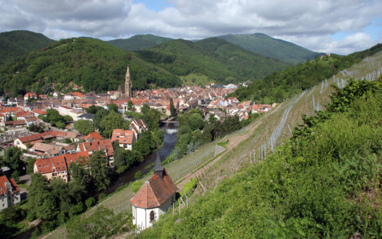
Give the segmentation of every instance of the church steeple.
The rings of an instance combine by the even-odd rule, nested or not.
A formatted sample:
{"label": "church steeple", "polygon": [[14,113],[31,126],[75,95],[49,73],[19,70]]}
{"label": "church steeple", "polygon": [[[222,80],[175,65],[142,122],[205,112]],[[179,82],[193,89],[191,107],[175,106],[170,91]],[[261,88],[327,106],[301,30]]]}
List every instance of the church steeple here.
{"label": "church steeple", "polygon": [[124,94],[125,92],[125,97],[132,97],[132,89],[131,91],[132,86],[131,77],[130,79],[129,65],[127,65],[127,68],[125,78],[125,89],[123,90],[125,90]]}
{"label": "church steeple", "polygon": [[161,162],[159,153],[157,150],[156,154],[156,158],[154,167],[154,171],[159,177],[163,178],[164,174],[164,170],[161,165]]}

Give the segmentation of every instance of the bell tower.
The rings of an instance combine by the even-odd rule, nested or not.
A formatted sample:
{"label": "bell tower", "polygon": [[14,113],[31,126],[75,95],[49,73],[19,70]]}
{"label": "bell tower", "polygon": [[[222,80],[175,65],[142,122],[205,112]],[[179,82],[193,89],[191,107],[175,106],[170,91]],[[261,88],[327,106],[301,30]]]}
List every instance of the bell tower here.
{"label": "bell tower", "polygon": [[127,65],[127,69],[125,77],[125,81],[124,94],[125,97],[132,97],[132,89],[131,91],[132,86],[131,77],[130,79],[129,65]]}

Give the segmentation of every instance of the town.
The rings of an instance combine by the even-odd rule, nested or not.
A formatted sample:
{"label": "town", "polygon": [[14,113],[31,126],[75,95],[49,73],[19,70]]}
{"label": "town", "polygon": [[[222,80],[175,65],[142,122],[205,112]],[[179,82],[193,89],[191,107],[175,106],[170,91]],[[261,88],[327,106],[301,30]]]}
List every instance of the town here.
{"label": "town", "polygon": [[[27,198],[28,187],[19,187],[18,182],[29,185],[32,173],[44,176],[47,182],[59,179],[66,183],[78,179],[78,171],[87,171],[93,182],[93,189],[86,190],[93,193],[107,189],[110,183],[110,170],[117,169],[120,174],[130,166],[140,162],[160,144],[161,133],[156,136],[159,121],[166,122],[176,122],[176,115],[181,115],[195,109],[203,114],[204,122],[215,120],[223,122],[227,117],[237,117],[239,121],[248,120],[251,114],[264,113],[272,109],[275,105],[256,104],[250,101],[240,102],[237,98],[228,96],[239,86],[234,84],[226,85],[217,85],[212,82],[204,86],[192,85],[168,89],[159,88],[133,92],[128,66],[126,74],[124,86],[120,86],[117,91],[109,91],[105,93],[97,93],[93,92],[83,93],[82,88],[72,83],[65,89],[66,93],[54,91],[49,95],[38,95],[33,92],[27,92],[23,97],[9,98],[1,97],[0,114],[0,128],[2,132],[0,140],[2,161],[2,175],[0,181],[2,203],[0,210],[10,207]],[[140,223],[141,230],[149,225],[143,224],[142,217],[149,212],[145,211],[141,216],[135,215],[135,224]],[[154,112],[154,124],[150,117],[145,120],[137,115],[147,114],[150,110]],[[161,173],[160,159],[156,158],[156,170]],[[166,203],[167,207],[155,212],[163,214],[171,204]],[[135,208],[137,198],[132,198],[133,211],[137,212]],[[168,197],[170,201],[174,202],[174,193],[169,193]],[[91,160],[92,157],[98,158],[101,163],[97,164],[95,159]],[[173,192],[176,188],[174,184],[170,183]],[[110,114],[114,118],[106,121]],[[150,144],[155,141],[155,146],[146,146]],[[113,125],[116,119],[120,124]],[[103,177],[95,178],[101,173]],[[54,84],[50,87],[55,88]]]}

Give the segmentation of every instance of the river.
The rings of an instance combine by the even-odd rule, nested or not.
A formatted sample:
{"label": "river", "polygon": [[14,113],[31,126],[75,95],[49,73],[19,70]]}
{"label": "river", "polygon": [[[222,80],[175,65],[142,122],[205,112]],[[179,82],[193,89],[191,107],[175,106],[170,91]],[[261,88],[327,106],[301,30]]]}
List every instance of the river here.
{"label": "river", "polygon": [[[142,163],[126,171],[119,176],[119,178],[110,185],[109,188],[101,192],[102,193],[108,194],[112,193],[120,187],[127,183],[131,182],[135,180],[135,173],[141,171],[143,175],[147,174],[153,168],[156,157],[156,152],[153,153],[145,157],[145,161]],[[169,124],[169,126],[161,127],[164,131],[164,145],[159,151],[161,161],[164,161],[170,154],[175,145],[177,140],[178,124]],[[145,167],[152,164],[152,167],[147,168]]]}

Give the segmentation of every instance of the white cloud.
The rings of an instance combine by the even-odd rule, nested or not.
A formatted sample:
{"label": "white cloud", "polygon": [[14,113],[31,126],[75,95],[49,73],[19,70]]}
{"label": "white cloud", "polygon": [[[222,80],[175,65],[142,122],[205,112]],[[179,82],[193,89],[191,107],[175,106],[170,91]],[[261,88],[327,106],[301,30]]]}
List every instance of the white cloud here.
{"label": "white cloud", "polygon": [[[226,34],[253,33],[259,32],[285,39],[313,50],[328,51],[344,54],[370,47],[374,42],[370,36],[363,32],[373,19],[380,18],[380,9],[382,9],[382,1],[376,0],[294,0],[290,1],[280,0],[192,0],[166,0],[173,7],[168,7],[158,12],[150,10],[141,3],[136,3],[132,0],[36,0],[32,1],[20,0],[0,0],[0,31],[7,31],[17,29],[25,29],[41,32],[52,38],[57,39],[63,37],[84,35],[103,39],[120,38],[138,34],[153,34],[175,38],[196,39]],[[352,36],[338,41],[332,40],[332,35],[338,32],[352,33]]]}

